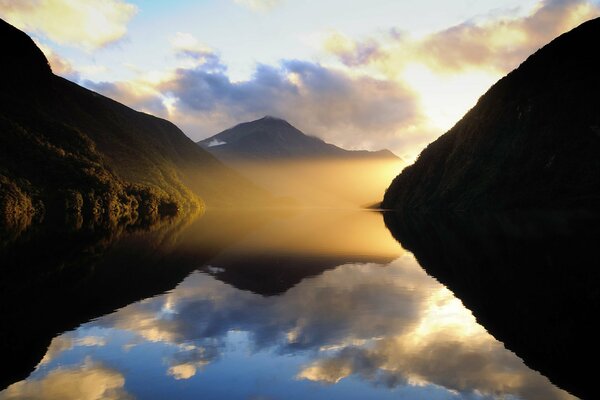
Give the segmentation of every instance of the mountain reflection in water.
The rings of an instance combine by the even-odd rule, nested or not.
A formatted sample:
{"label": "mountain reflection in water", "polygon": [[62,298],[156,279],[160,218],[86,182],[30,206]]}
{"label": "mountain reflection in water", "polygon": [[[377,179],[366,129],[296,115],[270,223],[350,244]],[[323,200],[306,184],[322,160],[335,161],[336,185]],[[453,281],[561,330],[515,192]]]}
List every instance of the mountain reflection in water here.
{"label": "mountain reflection in water", "polygon": [[[198,260],[195,270],[172,290],[131,304],[54,337],[47,350],[30,376],[0,392],[0,399],[38,398],[53,399],[161,399],[165,398],[322,399],[408,398],[413,399],[489,398],[566,399],[572,396],[551,384],[545,377],[527,368],[521,360],[493,338],[451,292],[423,271],[411,254],[403,251],[386,229],[380,213],[324,211],[284,214],[271,218],[216,215],[202,217],[185,228],[163,256],[165,262],[176,255],[178,260]],[[119,254],[107,252],[106,260]],[[140,286],[145,276],[139,275]]]}

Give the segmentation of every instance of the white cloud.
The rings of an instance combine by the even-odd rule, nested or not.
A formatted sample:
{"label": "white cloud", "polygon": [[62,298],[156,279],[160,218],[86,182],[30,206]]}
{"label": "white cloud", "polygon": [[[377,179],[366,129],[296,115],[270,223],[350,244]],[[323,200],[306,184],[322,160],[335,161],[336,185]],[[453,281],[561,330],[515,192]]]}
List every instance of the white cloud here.
{"label": "white cloud", "polygon": [[124,390],[125,379],[121,373],[95,362],[86,359],[83,365],[76,367],[60,367],[51,371],[43,377],[18,382],[10,386],[0,394],[0,400],[15,400],[19,399],[38,400],[127,400],[134,398]]}
{"label": "white cloud", "polygon": [[40,34],[56,43],[78,47],[90,50],[100,48],[117,41],[124,37],[127,31],[127,24],[137,11],[135,6],[122,0],[21,0],[17,2],[9,0],[0,0],[0,15],[11,24],[30,33]]}
{"label": "white cloud", "polygon": [[56,337],[52,341],[46,353],[40,363],[41,365],[50,363],[53,359],[63,352],[78,346],[84,346],[88,347],[97,346],[104,346],[106,343],[104,337],[88,336],[81,338],[76,338],[72,332],[68,332],[64,334]]}

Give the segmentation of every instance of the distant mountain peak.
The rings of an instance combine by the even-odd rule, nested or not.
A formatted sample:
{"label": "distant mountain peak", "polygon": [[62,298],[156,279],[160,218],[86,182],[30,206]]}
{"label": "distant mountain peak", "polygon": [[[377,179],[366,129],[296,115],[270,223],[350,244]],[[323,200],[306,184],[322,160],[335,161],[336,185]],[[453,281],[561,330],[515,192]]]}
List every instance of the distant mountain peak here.
{"label": "distant mountain peak", "polygon": [[201,141],[198,144],[220,158],[225,159],[267,160],[276,159],[312,159],[317,158],[324,159],[328,158],[337,159],[360,158],[383,158],[398,159],[389,149],[375,152],[363,150],[354,151],[341,148],[326,142],[319,138],[307,135],[285,120],[271,115],[267,115],[257,120],[242,123]]}
{"label": "distant mountain peak", "polygon": [[288,122],[284,120],[284,119],[270,115],[265,115],[264,117],[259,120],[270,121],[277,121]]}

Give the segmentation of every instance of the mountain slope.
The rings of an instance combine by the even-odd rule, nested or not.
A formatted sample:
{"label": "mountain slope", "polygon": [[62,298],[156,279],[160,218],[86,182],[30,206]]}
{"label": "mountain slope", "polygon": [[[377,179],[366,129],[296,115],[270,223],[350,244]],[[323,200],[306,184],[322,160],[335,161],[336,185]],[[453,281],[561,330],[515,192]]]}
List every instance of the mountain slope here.
{"label": "mountain slope", "polygon": [[496,83],[454,127],[428,146],[421,154],[416,162],[395,178],[384,197],[383,207],[399,209],[451,209],[455,210],[566,207],[597,205],[600,198],[600,125],[600,61],[596,49],[600,36],[600,19],[594,19],[559,37],[528,58],[521,66]]}
{"label": "mountain slope", "polygon": [[260,197],[261,192],[199,147],[170,122],[139,112],[52,74],[46,58],[26,34],[0,20],[0,44],[5,54],[0,69],[0,222],[10,225],[29,224],[33,215],[57,216],[63,219],[65,213],[88,219],[116,221],[120,219],[175,211],[180,208],[198,206],[201,202],[218,203],[238,197],[240,193]]}
{"label": "mountain slope", "polygon": [[342,159],[351,158],[397,158],[394,154],[387,150],[373,152],[361,150],[357,151],[346,150],[324,141],[316,137],[306,135],[286,121],[275,117],[266,116],[257,120],[239,124],[213,136],[198,142],[198,144],[220,158],[227,159],[264,160],[334,158]]}

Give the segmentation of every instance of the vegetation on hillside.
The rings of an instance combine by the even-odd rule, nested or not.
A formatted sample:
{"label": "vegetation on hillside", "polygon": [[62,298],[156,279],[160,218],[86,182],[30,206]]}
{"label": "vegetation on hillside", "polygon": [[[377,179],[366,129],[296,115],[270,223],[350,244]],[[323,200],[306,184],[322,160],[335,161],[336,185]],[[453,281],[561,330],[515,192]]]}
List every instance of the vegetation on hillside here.
{"label": "vegetation on hillside", "polygon": [[237,200],[243,192],[250,199],[264,198],[264,193],[226,167],[192,141],[172,123],[131,109],[121,104],[52,74],[45,57],[26,34],[0,20],[0,41],[6,56],[0,64],[0,226],[20,229],[34,221],[45,219],[80,221],[77,223],[112,224],[157,218],[161,215],[176,213],[181,210],[202,207],[204,202],[215,203]]}

